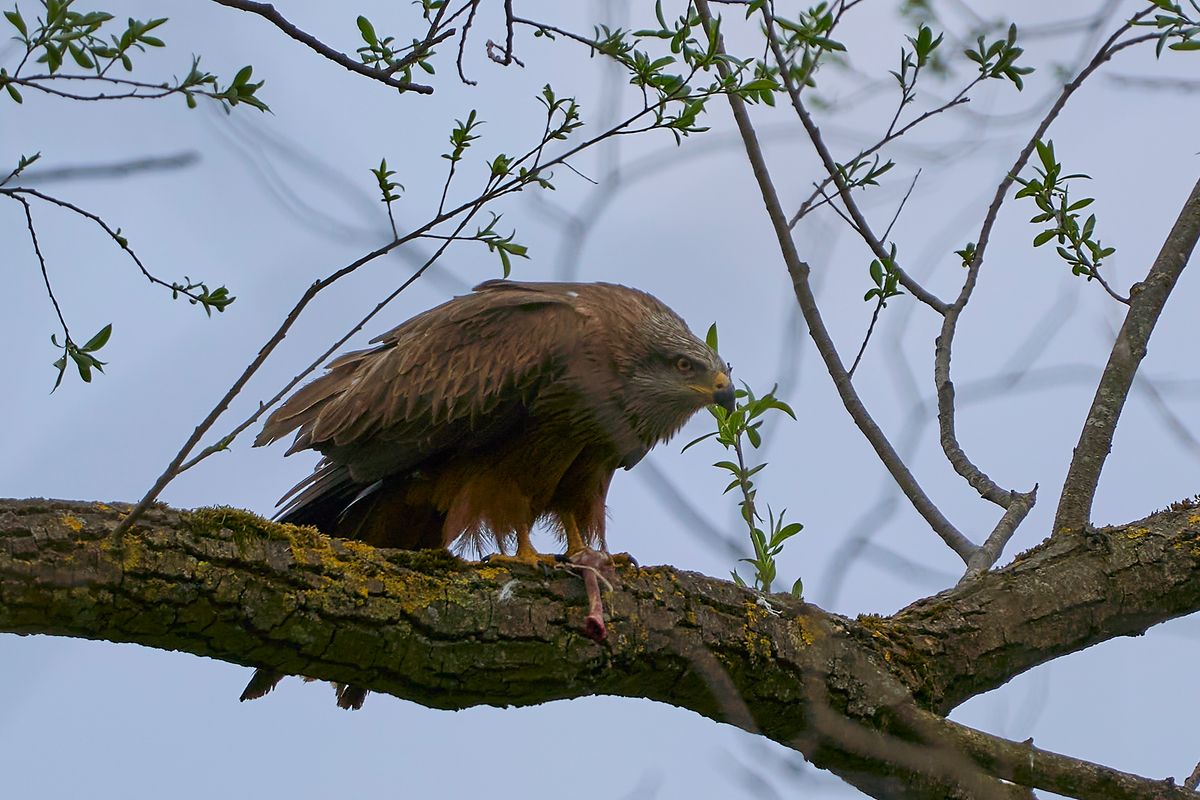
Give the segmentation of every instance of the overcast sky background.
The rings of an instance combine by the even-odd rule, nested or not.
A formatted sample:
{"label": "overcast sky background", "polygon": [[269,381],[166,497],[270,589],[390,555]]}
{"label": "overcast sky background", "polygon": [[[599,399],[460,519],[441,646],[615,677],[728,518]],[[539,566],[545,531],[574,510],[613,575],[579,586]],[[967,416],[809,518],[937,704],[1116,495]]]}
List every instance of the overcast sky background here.
{"label": "overcast sky background", "polygon": [[[171,281],[186,276],[229,286],[239,300],[214,319],[148,285],[99,231],[68,215],[37,204],[35,219],[58,296],[78,341],[113,321],[106,373],[85,387],[71,374],[51,397],[54,320],[17,204],[0,205],[1,325],[8,379],[0,404],[5,426],[0,495],[134,501],[142,495],[195,425],[273,331],[308,283],[387,241],[387,221],[368,170],[385,157],[407,190],[396,211],[401,228],[427,219],[443,184],[448,130],[473,107],[487,122],[457,185],[463,199],[483,180],[482,158],[522,149],[541,132],[536,94],[549,79],[560,95],[578,96],[590,132],[639,101],[635,91],[580,47],[517,35],[523,69],[488,62],[483,43],[504,38],[498,3],[483,3],[464,61],[473,88],[455,78],[451,47],[440,53],[433,97],[402,96],[320,58],[256,18],[208,3],[170,4],[166,51],[141,58],[146,75],[183,74],[191,51],[223,79],[251,62],[273,112],[187,110],[182,101],[73,104],[26,91],[24,106],[0,101],[0,160],[41,150],[46,168],[195,153],[190,166],[131,178],[38,184],[120,226],[151,271]],[[263,701],[237,703],[249,669],[183,654],[63,638],[0,636],[0,764],[7,797],[248,797],[573,796],[581,798],[859,796],[786,749],[682,710],[645,701],[595,697],[526,709],[433,710],[375,695],[358,714],[339,711],[328,687],[290,679]],[[808,339],[797,326],[790,285],[725,103],[714,102],[704,122],[714,129],[677,147],[667,134],[624,138],[573,162],[599,186],[559,169],[554,194],[527,192],[502,207],[532,259],[515,263],[514,278],[612,280],[652,291],[702,332],[715,320],[736,377],[763,391],[778,381],[800,420],[772,422],[759,497],[807,526],[781,556],[781,588],[803,575],[808,599],[840,614],[889,613],[954,583],[962,567],[900,496],[843,409]],[[1123,308],[1031,242],[1030,201],[1008,201],[955,348],[960,440],[972,458],[1006,488],[1041,486],[1040,502],[1008,548],[1003,561],[1045,537],[1064,472]],[[1186,618],[1052,662],[960,707],[952,718],[1001,735],[1152,777],[1185,776],[1196,762],[1194,683],[1200,625]],[[1197,95],[1130,86],[1112,76],[1196,77],[1200,55],[1125,51],[1078,92],[1050,133],[1068,170],[1089,173],[1101,240],[1118,248],[1107,275],[1120,292],[1144,274],[1200,170]],[[1054,65],[1070,65],[1144,3],[1126,1],[1100,33],[1028,40],[1026,62],[1038,68],[1021,94],[995,80],[969,106],[940,115],[887,152],[898,164],[861,202],[882,231],[918,168],[923,172],[895,230],[903,264],[943,298],[957,293],[963,273],[953,252],[976,236],[986,203],[1058,86]],[[1100,523],[1132,520],[1198,491],[1197,270],[1186,271],[1158,328],[1105,470],[1093,518]],[[612,483],[609,544],[640,559],[725,577],[736,562],[727,540],[748,551],[711,442],[680,454],[680,445],[708,429],[702,414],[676,440]],[[934,315],[904,296],[889,304],[855,381],[867,404],[946,515],[979,542],[998,517],[945,463],[931,418]],[[854,69],[821,72],[819,121],[842,160],[879,137],[897,100],[889,75],[909,27],[881,0],[857,8],[840,31]],[[317,301],[213,433],[225,433],[389,292],[431,248],[424,243],[367,267]],[[796,228],[797,247],[812,266],[825,316],[845,360],[852,360],[870,317],[866,249],[825,209]],[[249,437],[173,482],[161,499],[180,507],[225,503],[270,514],[277,498],[312,468],[311,453],[282,459],[283,446],[250,450]],[[482,246],[459,245],[354,340],[354,345],[500,271]],[[357,46],[356,12],[405,40],[418,26],[407,4],[277,2],[292,21],[346,52]],[[783,106],[755,111],[777,186],[793,210],[822,172],[793,117]],[[637,28],[653,23],[647,3],[634,18],[623,3],[524,3],[517,12],[589,34],[592,23]],[[984,18],[1014,18],[1025,31],[1092,12],[1096,3],[971,2]],[[113,1],[100,6],[121,17],[163,14],[163,3]],[[924,85],[918,111],[956,92],[963,79]],[[957,3],[947,3],[958,35],[971,24]],[[0,43],[0,66],[13,64],[15,49]],[[728,29],[735,48],[750,29]]]}

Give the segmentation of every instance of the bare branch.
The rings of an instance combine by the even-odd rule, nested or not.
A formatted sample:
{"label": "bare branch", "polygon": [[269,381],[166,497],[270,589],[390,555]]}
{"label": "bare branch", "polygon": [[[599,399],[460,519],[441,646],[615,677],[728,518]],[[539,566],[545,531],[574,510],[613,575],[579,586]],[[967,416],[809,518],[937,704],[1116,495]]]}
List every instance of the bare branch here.
{"label": "bare branch", "polygon": [[1073,455],[1055,517],[1053,532],[1082,529],[1089,525],[1092,506],[1103,466],[1109,452],[1120,415],[1158,319],[1200,236],[1200,180],[1194,187],[1144,281],[1136,285],[1131,293],[1130,306],[1099,383]]}
{"label": "bare branch", "polygon": [[433,94],[432,86],[404,81],[394,78],[389,70],[372,67],[328,46],[312,35],[298,28],[279,13],[272,4],[247,0],[214,0],[217,4],[259,15],[270,22],[288,36],[305,45],[319,54],[349,70],[385,84],[401,91],[409,91],[421,94]]}
{"label": "bare branch", "polygon": [[470,0],[468,5],[469,9],[467,18],[463,26],[459,43],[456,63],[459,76],[461,80],[464,84],[474,86],[478,82],[468,79],[465,75],[463,65],[463,59],[468,36],[471,27],[474,21],[480,0]]}
{"label": "bare branch", "polygon": [[987,212],[976,243],[975,255],[968,267],[963,286],[956,301],[946,308],[942,329],[935,348],[935,381],[939,394],[939,422],[942,428],[942,443],[948,459],[958,472],[986,498],[1002,506],[1006,505],[1008,494],[971,463],[958,443],[954,430],[953,386],[950,376],[951,349],[958,319],[973,293],[991,234],[1008,190],[1067,101],[1089,76],[1121,50],[1156,38],[1155,34],[1143,35],[1118,43],[1119,37],[1131,28],[1132,23],[1149,13],[1147,8],[1122,25],[1101,47],[1095,56],[1063,90],[1041,121],[1010,169],[999,184]]}
{"label": "bare branch", "polygon": [[[808,265],[800,259],[785,215],[743,100],[735,93],[729,93],[727,97],[771,221],[800,306],[812,337],[847,411],[910,501],[935,532],[967,563],[977,549],[942,513],[926,494],[873,419],[858,396],[822,318],[810,285]],[[697,7],[708,28],[714,23],[706,0],[697,0]],[[723,77],[728,74],[728,67],[722,62],[717,63]],[[717,51],[724,53],[723,43],[718,43]]]}
{"label": "bare branch", "polygon": [[[1002,548],[1033,505],[1037,489],[1022,493],[1003,489],[968,458],[957,437],[954,400],[955,392],[950,373],[953,341],[957,328],[957,323],[973,292],[990,235],[1008,190],[1053,121],[1079,86],[1097,69],[1121,49],[1152,39],[1153,35],[1140,36],[1118,43],[1119,38],[1142,16],[1149,12],[1149,8],[1123,24],[1101,47],[1095,56],[1063,90],[1020,153],[1014,165],[1000,182],[987,213],[959,296],[945,311],[940,333],[935,342],[934,377],[938,401],[939,438],[944,452],[954,469],[984,498],[1007,510],[987,541]],[[993,546],[980,551],[974,563],[969,564],[968,575],[977,572],[991,552],[998,558],[1000,550]]]}
{"label": "bare branch", "polygon": [[31,239],[35,254],[38,260],[45,287],[63,331],[65,341],[64,346],[72,342],[69,330],[60,306],[52,288],[47,267],[44,256],[41,250],[32,216],[30,205],[23,197],[13,194],[11,196],[23,206],[27,224],[27,229]]}

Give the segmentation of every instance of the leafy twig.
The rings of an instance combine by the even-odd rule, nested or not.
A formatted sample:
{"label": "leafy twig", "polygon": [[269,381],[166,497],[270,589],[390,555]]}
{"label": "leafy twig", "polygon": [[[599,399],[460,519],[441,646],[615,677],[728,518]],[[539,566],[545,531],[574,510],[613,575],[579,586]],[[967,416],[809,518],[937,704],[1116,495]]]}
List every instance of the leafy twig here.
{"label": "leafy twig", "polygon": [[[738,401],[732,413],[717,405],[707,408],[716,421],[716,430],[695,439],[683,447],[685,451],[694,445],[711,438],[735,454],[736,462],[727,460],[716,462],[714,466],[729,473],[733,477],[725,489],[725,494],[737,487],[741,495],[739,506],[741,516],[747,527],[754,552],[754,557],[739,559],[755,567],[755,587],[765,594],[769,594],[777,573],[776,557],[782,552],[785,542],[804,528],[799,522],[785,523],[786,508],[777,518],[769,507],[766,521],[756,507],[757,491],[752,478],[767,466],[766,462],[748,468],[742,443],[745,438],[755,450],[763,443],[760,429],[764,421],[761,417],[769,410],[780,411],[795,419],[795,414],[789,406],[775,397],[776,387],[759,399],[746,385],[735,393]],[[709,328],[706,341],[710,348],[717,351],[717,328],[715,324]],[[802,581],[797,579],[790,590],[798,598],[802,593]],[[746,585],[735,569],[731,576],[740,585]],[[766,530],[761,526],[765,520]]]}
{"label": "leafy twig", "polygon": [[434,88],[430,86],[397,79],[391,75],[387,68],[380,68],[368,66],[328,46],[312,35],[300,29],[286,19],[269,3],[255,2],[251,0],[213,0],[221,5],[259,15],[290,37],[303,44],[319,54],[348,70],[362,75],[404,92],[412,92],[422,94],[432,94]]}

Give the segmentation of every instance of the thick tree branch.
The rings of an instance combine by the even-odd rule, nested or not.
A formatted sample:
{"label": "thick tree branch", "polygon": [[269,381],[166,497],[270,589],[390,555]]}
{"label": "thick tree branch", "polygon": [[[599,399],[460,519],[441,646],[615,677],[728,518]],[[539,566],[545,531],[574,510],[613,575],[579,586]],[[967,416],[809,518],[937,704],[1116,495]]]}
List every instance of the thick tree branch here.
{"label": "thick tree branch", "polygon": [[1185,790],[990,736],[941,719],[944,710],[1032,665],[1112,636],[1139,633],[1153,623],[1200,608],[1200,515],[1193,507],[1172,511],[1093,536],[1057,537],[1006,568],[919,603],[892,618],[845,619],[780,594],[766,599],[730,583],[665,567],[621,570],[621,586],[608,598],[610,638],[601,646],[581,634],[587,601],[578,578],[460,561],[444,553],[387,551],[289,526],[274,525],[234,508],[188,512],[156,507],[115,546],[109,534],[129,508],[73,501],[0,501],[0,629],[137,643],[364,686],[436,708],[530,704],[600,693],[668,702],[773,738],[878,797],[946,798],[963,785],[984,787],[972,797],[1028,797],[1002,780],[1082,797],[1196,798]]}
{"label": "thick tree branch", "polygon": [[1133,287],[1128,311],[1099,383],[1070,465],[1056,514],[1054,531],[1079,530],[1089,524],[1092,505],[1104,463],[1109,453],[1119,418],[1159,317],[1200,236],[1200,180],[1194,187],[1144,281]]}
{"label": "thick tree branch", "polygon": [[1200,610],[1200,510],[1193,500],[1129,524],[1092,531],[1059,533],[1035,548],[1017,556],[1012,564],[968,581],[954,589],[918,601],[882,623],[879,633],[897,644],[896,658],[910,659],[914,675],[904,680],[922,704],[944,714],[969,698],[999,686],[1032,667],[1116,637],[1141,635],[1152,625]]}

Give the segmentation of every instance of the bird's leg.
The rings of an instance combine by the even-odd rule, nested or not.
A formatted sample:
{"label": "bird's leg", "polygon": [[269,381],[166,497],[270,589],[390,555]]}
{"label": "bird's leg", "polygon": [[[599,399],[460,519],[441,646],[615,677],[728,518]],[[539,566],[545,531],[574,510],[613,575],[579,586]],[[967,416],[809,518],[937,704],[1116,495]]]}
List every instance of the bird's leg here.
{"label": "bird's leg", "polygon": [[564,529],[567,542],[566,554],[569,558],[583,551],[588,549],[585,544],[579,531],[578,525],[573,514],[564,513],[561,520]]}
{"label": "bird's leg", "polygon": [[533,546],[530,540],[530,527],[524,526],[516,528],[517,546],[516,553],[512,555],[501,553],[489,555],[484,559],[490,563],[518,563],[531,566],[540,565],[544,566],[555,563],[556,556],[539,553]]}

